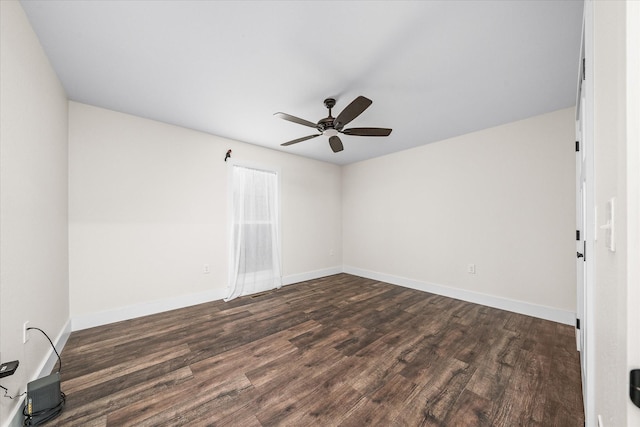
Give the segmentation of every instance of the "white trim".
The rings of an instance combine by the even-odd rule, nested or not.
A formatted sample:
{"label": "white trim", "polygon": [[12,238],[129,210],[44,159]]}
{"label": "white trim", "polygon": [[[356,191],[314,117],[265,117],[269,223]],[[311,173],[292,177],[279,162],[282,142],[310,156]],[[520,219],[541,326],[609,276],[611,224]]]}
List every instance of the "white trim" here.
{"label": "white trim", "polygon": [[405,287],[482,305],[552,321],[569,325],[574,325],[576,317],[575,312],[530,303],[466,290],[397,276],[357,268],[349,266],[344,266],[343,271],[346,273]]}
{"label": "white trim", "polygon": [[108,324],[172,310],[223,299],[226,295],[226,289],[218,289],[200,293],[178,296],[167,299],[141,303],[101,312],[85,314],[77,316],[73,316],[71,320],[72,331],[75,331]]}
{"label": "white trim", "polygon": [[[569,325],[575,325],[575,313],[559,309],[491,295],[430,283],[393,275],[346,266],[335,266],[329,268],[284,276],[282,285],[289,285],[342,273],[346,273],[381,281],[388,283],[470,302]],[[196,294],[186,295],[163,300],[142,303],[106,311],[71,317],[71,331],[75,331],[108,324],[195,305],[213,301],[222,300],[226,295],[226,289],[219,289]]]}
{"label": "white trim", "polygon": [[330,268],[308,272],[290,275],[283,277],[283,285],[289,285],[302,282],[321,278],[342,273],[344,269],[340,266]]}
{"label": "white trim", "polygon": [[[185,295],[162,300],[141,303],[111,310],[74,316],[70,319],[71,325],[71,331],[76,331],[140,317],[195,305],[212,301],[223,300],[226,296],[227,291],[225,287],[224,289],[218,289],[196,294]],[[283,277],[283,285],[288,285],[300,282],[324,277],[341,273],[342,267],[333,267],[331,268],[296,274]]]}
{"label": "white trim", "polygon": [[[583,140],[586,159],[586,174],[585,178],[587,183],[585,226],[586,233],[586,254],[595,254],[595,242],[597,234],[595,180],[595,143],[594,92],[595,86],[594,59],[594,0],[585,0],[584,5],[584,50],[586,79],[582,84],[585,91],[584,117],[585,121]],[[581,367],[585,373],[583,386],[583,402],[586,427],[595,427],[597,422],[595,394],[596,358],[595,338],[596,326],[595,282],[596,260],[595,256],[591,255],[586,265],[585,280],[585,297],[584,317],[580,323],[583,329],[585,365]]]}
{"label": "white trim", "polygon": [[[70,321],[70,326],[69,332],[81,330],[145,316],[213,301],[222,300],[226,297],[226,289],[218,289],[200,293],[175,297],[163,300],[142,303],[96,313],[91,313],[72,317]],[[320,278],[341,273],[342,267],[333,267],[331,268],[296,274],[283,277],[283,285],[287,285]],[[68,332],[64,340],[68,339]]]}
{"label": "white trim", "polygon": [[[337,266],[324,269],[283,276],[283,285],[289,285],[342,273],[351,274],[439,295],[518,313],[569,325],[575,325],[575,312],[530,303],[441,285],[348,266]],[[101,312],[71,317],[71,331],[75,331],[158,313],[223,299],[226,295],[226,289],[218,289],[197,294],[186,295],[163,300],[142,303]]]}
{"label": "white trim", "polygon": [[[46,358],[42,362],[39,369],[35,372],[39,372],[36,376],[31,379],[31,381],[46,375],[50,374],[52,370],[58,362],[58,359],[53,350],[54,349],[50,349]],[[58,353],[61,353],[72,331],[71,328],[71,321],[72,320],[68,319],[63,328],[53,342]]]}

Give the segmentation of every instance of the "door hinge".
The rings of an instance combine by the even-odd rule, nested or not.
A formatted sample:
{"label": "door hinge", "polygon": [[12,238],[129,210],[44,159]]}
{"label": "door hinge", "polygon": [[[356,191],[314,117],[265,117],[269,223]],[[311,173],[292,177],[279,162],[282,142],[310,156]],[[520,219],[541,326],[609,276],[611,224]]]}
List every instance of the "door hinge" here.
{"label": "door hinge", "polygon": [[580,330],[580,320],[578,317],[576,320],[576,329]]}
{"label": "door hinge", "polygon": [[576,141],[575,144],[575,151],[578,152],[580,151],[580,146],[579,141]]}
{"label": "door hinge", "polygon": [[579,241],[580,241],[580,230],[576,230],[576,240]]}
{"label": "door hinge", "polygon": [[635,369],[630,371],[630,379],[629,381],[630,385],[630,399],[636,406],[640,408],[640,369]]}

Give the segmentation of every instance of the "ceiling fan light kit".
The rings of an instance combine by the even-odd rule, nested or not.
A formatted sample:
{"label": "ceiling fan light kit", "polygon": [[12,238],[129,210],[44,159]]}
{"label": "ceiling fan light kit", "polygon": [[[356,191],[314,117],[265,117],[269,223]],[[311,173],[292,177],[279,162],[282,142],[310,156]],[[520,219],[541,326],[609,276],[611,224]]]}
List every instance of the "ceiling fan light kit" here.
{"label": "ceiling fan light kit", "polygon": [[285,113],[279,112],[274,114],[276,117],[318,130],[320,133],[303,137],[283,143],[281,146],[288,146],[294,144],[323,135],[329,137],[329,144],[333,152],[338,152],[344,149],[342,142],[338,135],[340,133],[353,136],[387,136],[391,133],[392,129],[386,128],[372,128],[368,127],[343,129],[345,126],[361,114],[372,104],[371,100],[363,96],[359,96],[354,100],[336,117],[332,117],[332,109],[337,101],[333,98],[328,98],[324,100],[324,105],[329,111],[328,117],[322,119],[315,123]]}

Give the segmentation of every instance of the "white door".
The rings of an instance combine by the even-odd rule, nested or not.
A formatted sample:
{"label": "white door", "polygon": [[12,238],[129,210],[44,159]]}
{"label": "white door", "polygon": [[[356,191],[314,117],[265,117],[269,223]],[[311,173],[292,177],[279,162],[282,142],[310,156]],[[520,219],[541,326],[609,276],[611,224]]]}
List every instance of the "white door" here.
{"label": "white door", "polygon": [[[640,2],[627,2],[627,128],[627,192],[628,252],[627,264],[628,268],[627,283],[627,337],[628,355],[627,366],[629,370],[640,369],[640,311],[636,308],[640,307],[640,260],[640,123],[638,119],[640,115]],[[629,426],[640,426],[640,408],[628,404],[627,422]]]}
{"label": "white door", "polygon": [[[594,159],[593,126],[593,81],[592,63],[584,59],[592,57],[590,33],[583,27],[578,92],[576,105],[576,245],[577,300],[576,305],[576,336],[580,357],[583,397],[585,412],[585,426],[596,427],[593,375],[595,359],[594,354],[594,302],[593,295],[594,261],[595,223],[594,177],[593,164]],[[585,5],[585,27],[589,27],[591,9]]]}
{"label": "white door", "polygon": [[586,269],[590,254],[586,254],[586,246],[587,234],[586,219],[587,205],[586,201],[587,191],[586,166],[586,153],[583,136],[585,124],[584,115],[585,97],[584,90],[581,90],[578,108],[576,132],[577,137],[576,148],[576,265],[577,287],[577,313],[576,330],[577,346],[580,353],[583,389],[587,382],[586,360],[587,354],[585,350],[587,347],[585,330],[588,326],[586,321],[587,299],[587,279]]}

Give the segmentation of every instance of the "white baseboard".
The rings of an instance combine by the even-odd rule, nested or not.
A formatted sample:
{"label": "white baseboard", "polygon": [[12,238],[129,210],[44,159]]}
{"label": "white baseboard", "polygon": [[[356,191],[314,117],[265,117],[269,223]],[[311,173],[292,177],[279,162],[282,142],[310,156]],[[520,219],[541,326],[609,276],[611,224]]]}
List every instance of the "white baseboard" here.
{"label": "white baseboard", "polygon": [[226,289],[219,289],[196,294],[185,295],[167,299],[147,302],[96,313],[91,313],[72,317],[71,321],[72,331],[75,331],[131,319],[162,312],[186,307],[217,300],[223,299],[226,295]]}
{"label": "white baseboard", "polygon": [[3,427],[23,427],[24,416],[22,414],[22,409],[24,406],[24,399],[22,399],[20,403],[11,410],[9,416]]}
{"label": "white baseboard", "polygon": [[[50,374],[53,369],[58,362],[58,358],[52,348],[48,353],[47,357],[41,364],[40,369],[36,371],[37,375],[31,379],[32,381],[36,379]],[[63,328],[55,339],[52,340],[57,351],[61,353],[72,331],[71,328],[71,320],[69,319],[65,324]]]}
{"label": "white baseboard", "polygon": [[325,269],[302,273],[285,276],[283,278],[283,285],[288,285],[316,279],[342,273],[343,271],[342,266],[338,266]]}
{"label": "white baseboard", "polygon": [[[74,331],[80,330],[144,316],[195,305],[212,301],[221,300],[226,297],[227,289],[223,288],[206,292],[181,296],[169,299],[147,302],[96,313],[85,314],[71,317],[71,330]],[[296,274],[283,277],[283,285],[287,285],[341,273],[343,267],[333,267],[331,268]]]}
{"label": "white baseboard", "polygon": [[445,286],[387,274],[371,271],[349,266],[343,266],[343,272],[384,282],[452,298],[513,312],[569,325],[575,325],[576,313],[564,310],[486,294],[479,293],[467,290]]}
{"label": "white baseboard", "polygon": [[[559,309],[475,292],[416,280],[358,268],[349,266],[343,266],[290,275],[283,277],[283,285],[287,285],[320,278],[344,272],[355,275],[444,296],[527,315],[569,325],[574,325],[576,316],[574,312]],[[76,316],[71,318],[71,331],[80,330],[166,311],[222,299],[226,296],[226,289],[219,289],[202,293],[189,295],[168,299],[143,303],[107,311]]]}

